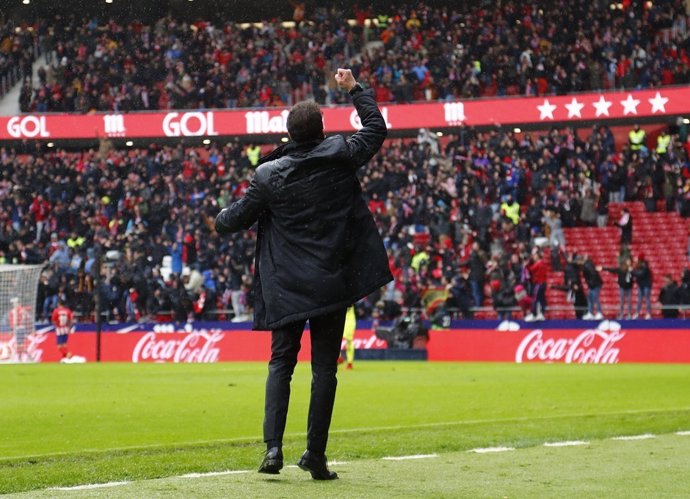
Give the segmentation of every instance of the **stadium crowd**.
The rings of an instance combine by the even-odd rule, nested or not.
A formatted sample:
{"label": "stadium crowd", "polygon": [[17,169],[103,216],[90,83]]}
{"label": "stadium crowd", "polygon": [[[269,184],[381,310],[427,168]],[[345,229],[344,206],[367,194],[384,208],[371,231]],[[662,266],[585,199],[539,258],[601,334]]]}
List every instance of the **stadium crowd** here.
{"label": "stadium crowd", "polygon": [[46,27],[40,22],[33,26],[18,26],[12,21],[0,25],[0,99],[18,82],[31,81],[32,63],[41,53],[41,46],[38,40]]}
{"label": "stadium crowd", "polygon": [[[21,111],[89,111],[283,106],[308,97],[326,105],[347,100],[328,77],[339,66],[350,66],[375,88],[378,102],[521,94],[535,95],[615,88],[641,88],[690,82],[690,41],[683,1],[553,2],[537,1],[433,7],[420,2],[382,7],[314,7],[300,13],[293,25],[275,19],[255,24],[185,22],[167,16],[149,25],[68,16],[16,30],[14,24],[3,25],[0,70],[20,74],[24,84],[20,98]],[[690,170],[685,126],[679,134],[647,147],[634,143],[617,152],[610,129],[595,126],[583,139],[572,129],[554,129],[545,134],[517,134],[500,128],[481,133],[462,127],[444,143],[422,129],[417,141],[391,140],[362,172],[361,181],[386,242],[396,282],[358,305],[361,317],[392,317],[402,308],[424,308],[429,316],[451,309],[468,318],[476,307],[492,305],[503,318],[516,306],[527,317],[540,318],[548,308],[545,292],[548,268],[565,269],[564,291],[572,295],[579,315],[597,316],[599,272],[609,271],[619,276],[622,308],[634,284],[648,295],[643,259],[605,270],[583,255],[568,253],[563,227],[607,224],[608,202],[639,200],[690,216]],[[233,141],[201,148],[155,146],[143,149],[115,149],[104,139],[100,149],[78,153],[48,149],[41,143],[0,150],[0,262],[50,262],[40,281],[38,314],[45,320],[62,296],[83,318],[92,315],[96,291],[110,319],[135,320],[171,312],[181,321],[190,317],[247,319],[251,311],[253,239],[251,232],[221,240],[211,229],[214,214],[248,187],[262,148]],[[677,284],[672,278],[656,301],[665,304],[690,304],[690,272]],[[34,79],[27,68],[42,48],[47,62]],[[95,290],[94,263],[101,255],[105,270],[99,290]]]}
{"label": "stadium crowd", "polygon": [[690,82],[690,46],[684,2],[675,0],[649,2],[633,1],[612,4],[607,0],[558,2],[536,1],[510,1],[491,5],[483,2],[437,7],[421,3],[405,3],[382,8],[316,7],[300,14],[299,22],[290,25],[274,19],[246,26],[237,23],[183,22],[167,16],[148,26],[134,20],[128,24],[69,16],[52,19],[42,38],[49,64],[38,71],[37,79],[24,85],[20,98],[21,112],[168,109],[248,107],[289,105],[305,97],[321,103],[338,103],[343,97],[335,91],[330,76],[337,66],[353,67],[361,80],[373,83],[379,102],[444,99],[499,95],[541,95],[616,88],[645,88]]}
{"label": "stadium crowd", "polygon": [[324,75],[332,73],[336,66],[359,52],[362,39],[354,37],[345,19],[337,11],[320,8],[313,13],[314,22],[301,24],[298,28],[285,28],[278,19],[247,27],[231,22],[216,26],[207,21],[189,22],[165,17],[148,26],[136,21],[124,26],[112,20],[102,25],[94,19],[83,20],[75,16],[54,21],[48,43],[52,63],[39,69],[37,86],[26,84],[20,97],[20,110],[83,112],[94,110],[136,110],[218,108],[284,106],[308,97],[325,103]]}
{"label": "stadium crowd", "polygon": [[[381,151],[361,172],[361,184],[384,237],[396,282],[357,305],[360,317],[392,317],[402,308],[424,308],[429,316],[451,309],[471,318],[473,307],[494,305],[503,318],[505,307],[520,306],[527,316],[538,318],[548,310],[544,290],[549,268],[565,269],[564,290],[582,298],[584,277],[590,291],[600,268],[567,252],[562,227],[605,224],[610,200],[665,200],[666,208],[690,217],[690,164],[682,146],[688,138],[675,135],[664,151],[645,147],[615,151],[611,132],[604,126],[594,128],[583,140],[571,129],[554,129],[542,135],[496,129],[481,133],[462,127],[442,144],[435,135],[421,132],[417,139],[390,139]],[[50,262],[39,283],[39,317],[47,318],[61,296],[84,319],[93,313],[96,257],[102,255],[104,272],[100,288],[103,309],[112,320],[141,320],[172,311],[175,319],[200,318],[248,319],[251,310],[252,274],[254,241],[252,231],[221,239],[213,230],[213,220],[220,208],[247,190],[260,150],[237,141],[200,148],[160,147],[115,149],[105,140],[100,149],[74,153],[27,142],[22,149],[0,149],[0,263]],[[670,294],[671,303],[690,303],[690,272],[685,273],[677,291]],[[590,315],[599,314],[592,296],[589,310]],[[544,245],[554,257],[546,259]]]}

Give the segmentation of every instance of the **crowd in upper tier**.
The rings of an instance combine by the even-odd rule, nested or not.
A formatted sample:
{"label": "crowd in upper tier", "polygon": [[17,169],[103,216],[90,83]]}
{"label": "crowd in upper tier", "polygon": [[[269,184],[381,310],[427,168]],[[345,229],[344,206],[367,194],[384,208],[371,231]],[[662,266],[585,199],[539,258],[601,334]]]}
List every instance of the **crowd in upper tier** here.
{"label": "crowd in upper tier", "polygon": [[[359,174],[364,192],[384,238],[396,282],[358,305],[360,317],[391,315],[400,307],[424,308],[430,313],[441,302],[469,317],[472,307],[515,305],[514,297],[532,293],[554,263],[543,258],[535,242],[546,236],[552,245],[563,248],[563,227],[605,224],[610,200],[665,200],[665,208],[690,216],[690,164],[683,146],[687,141],[685,126],[679,126],[666,146],[615,149],[611,132],[603,125],[580,137],[573,129],[555,129],[545,134],[519,134],[501,129],[480,133],[464,127],[442,144],[435,135],[422,133],[417,139],[391,139]],[[83,318],[93,313],[94,261],[102,254],[104,274],[100,289],[104,311],[110,319],[137,320],[173,310],[176,319],[250,317],[255,236],[252,230],[221,238],[213,230],[213,219],[220,209],[245,192],[263,148],[234,141],[199,149],[151,145],[144,149],[116,149],[105,140],[99,149],[77,153],[48,149],[44,144],[29,142],[17,149],[0,149],[0,263],[50,262],[40,281],[38,314],[45,319],[61,295]],[[534,317],[549,312],[537,290],[534,297]]]}
{"label": "crowd in upper tier", "polygon": [[26,27],[18,26],[13,22],[7,22],[0,25],[0,99],[18,82],[31,80],[32,64],[37,56],[40,55],[39,32],[41,26],[38,22],[36,28],[26,29]]}
{"label": "crowd in upper tier", "polygon": [[124,25],[111,20],[63,16],[36,24],[42,28],[34,30],[45,50],[47,63],[30,82],[27,78],[19,99],[22,112],[66,111],[225,108],[288,105],[308,97],[320,103],[338,103],[344,98],[335,90],[332,75],[338,66],[352,66],[359,77],[375,86],[379,102],[447,99],[499,95],[541,95],[618,88],[641,88],[690,83],[688,20],[683,0],[631,1],[610,4],[609,0],[539,1],[472,2],[436,7],[423,3],[406,3],[374,8],[329,6],[307,9],[301,22],[289,24],[275,18],[247,26],[232,22],[186,21],[165,17],[146,25],[134,20]]}

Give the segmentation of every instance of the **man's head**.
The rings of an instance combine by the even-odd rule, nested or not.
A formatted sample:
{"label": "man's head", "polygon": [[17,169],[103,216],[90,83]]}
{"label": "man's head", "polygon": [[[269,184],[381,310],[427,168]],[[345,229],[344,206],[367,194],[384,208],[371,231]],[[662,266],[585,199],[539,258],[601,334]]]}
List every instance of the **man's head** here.
{"label": "man's head", "polygon": [[302,142],[324,138],[322,114],[319,105],[313,101],[302,101],[293,106],[289,113],[286,123],[288,132],[292,140],[296,142]]}

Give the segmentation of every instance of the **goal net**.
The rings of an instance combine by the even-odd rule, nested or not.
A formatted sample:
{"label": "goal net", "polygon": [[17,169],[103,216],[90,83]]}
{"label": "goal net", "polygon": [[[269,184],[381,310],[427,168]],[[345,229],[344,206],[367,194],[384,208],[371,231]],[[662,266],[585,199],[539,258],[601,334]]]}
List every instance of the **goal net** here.
{"label": "goal net", "polygon": [[0,363],[17,362],[30,362],[35,361],[33,343],[36,312],[37,288],[43,265],[18,265],[0,264]]}

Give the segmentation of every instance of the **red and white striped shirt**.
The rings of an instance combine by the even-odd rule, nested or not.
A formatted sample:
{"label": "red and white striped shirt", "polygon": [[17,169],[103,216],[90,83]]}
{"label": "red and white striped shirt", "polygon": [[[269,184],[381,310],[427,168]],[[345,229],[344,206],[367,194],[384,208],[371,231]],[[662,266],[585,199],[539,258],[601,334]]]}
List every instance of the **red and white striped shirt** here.
{"label": "red and white striped shirt", "polygon": [[63,335],[69,334],[73,323],[73,315],[72,311],[68,308],[63,306],[58,306],[53,312],[51,317],[51,321],[55,327],[56,335],[60,336]]}
{"label": "red and white striped shirt", "polygon": [[10,326],[13,331],[24,330],[28,329],[31,325],[31,318],[30,307],[20,305],[16,305],[9,311],[8,316],[8,322]]}

